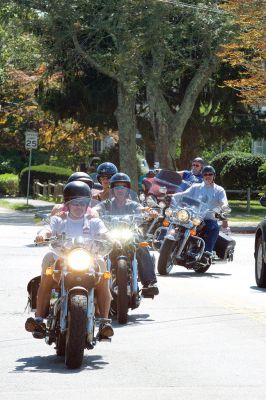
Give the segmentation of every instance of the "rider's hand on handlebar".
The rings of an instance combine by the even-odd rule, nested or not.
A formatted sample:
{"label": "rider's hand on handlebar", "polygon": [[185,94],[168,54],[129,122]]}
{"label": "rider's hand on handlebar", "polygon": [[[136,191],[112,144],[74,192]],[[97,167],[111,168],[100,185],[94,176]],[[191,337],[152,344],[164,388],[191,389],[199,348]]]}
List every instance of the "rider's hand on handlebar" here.
{"label": "rider's hand on handlebar", "polygon": [[37,243],[41,243],[48,239],[51,235],[52,234],[48,231],[46,230],[42,230],[38,232],[36,236],[35,241]]}

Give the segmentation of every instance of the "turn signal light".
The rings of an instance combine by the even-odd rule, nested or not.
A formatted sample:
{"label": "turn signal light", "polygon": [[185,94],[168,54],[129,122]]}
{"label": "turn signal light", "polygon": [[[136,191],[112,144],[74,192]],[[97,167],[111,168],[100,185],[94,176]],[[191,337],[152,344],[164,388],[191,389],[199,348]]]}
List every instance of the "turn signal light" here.
{"label": "turn signal light", "polygon": [[109,271],[105,271],[103,274],[103,278],[106,279],[110,279],[111,277],[111,273]]}
{"label": "turn signal light", "polygon": [[46,277],[47,276],[51,276],[53,273],[53,267],[48,267],[45,272]]}
{"label": "turn signal light", "polygon": [[149,247],[149,243],[147,242],[140,242],[139,245],[141,247]]}
{"label": "turn signal light", "polygon": [[162,224],[164,227],[168,227],[170,224],[170,222],[166,220],[163,220]]}
{"label": "turn signal light", "polygon": [[196,236],[196,230],[195,229],[191,229],[190,232],[190,236]]}

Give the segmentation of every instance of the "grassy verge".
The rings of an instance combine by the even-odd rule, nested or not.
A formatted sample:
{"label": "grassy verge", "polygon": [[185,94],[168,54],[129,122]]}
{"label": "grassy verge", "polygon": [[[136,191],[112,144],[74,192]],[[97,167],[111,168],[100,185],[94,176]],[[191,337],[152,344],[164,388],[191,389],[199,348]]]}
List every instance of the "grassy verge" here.
{"label": "grassy verge", "polygon": [[19,211],[28,210],[28,209],[32,209],[35,207],[31,205],[29,205],[18,203],[12,203],[6,200],[0,200],[0,207],[5,208],[11,209]]}
{"label": "grassy verge", "polygon": [[247,213],[247,205],[246,201],[238,200],[229,200],[229,204],[232,210],[232,211],[229,218],[230,221],[241,221],[246,222],[251,221],[258,222],[262,220],[266,215],[266,208],[261,206],[258,200],[251,200],[250,205],[250,211],[251,212]]}

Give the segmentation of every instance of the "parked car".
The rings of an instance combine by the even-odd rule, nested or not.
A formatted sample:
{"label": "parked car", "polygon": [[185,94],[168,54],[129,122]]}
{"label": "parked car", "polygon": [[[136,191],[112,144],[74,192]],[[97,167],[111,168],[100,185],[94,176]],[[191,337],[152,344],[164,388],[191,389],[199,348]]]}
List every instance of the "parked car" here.
{"label": "parked car", "polygon": [[[266,288],[266,216],[259,224],[257,227],[255,237],[255,254],[254,252],[255,260],[255,277],[257,286],[262,288]],[[262,197],[260,200],[261,205],[266,207],[266,197]]]}

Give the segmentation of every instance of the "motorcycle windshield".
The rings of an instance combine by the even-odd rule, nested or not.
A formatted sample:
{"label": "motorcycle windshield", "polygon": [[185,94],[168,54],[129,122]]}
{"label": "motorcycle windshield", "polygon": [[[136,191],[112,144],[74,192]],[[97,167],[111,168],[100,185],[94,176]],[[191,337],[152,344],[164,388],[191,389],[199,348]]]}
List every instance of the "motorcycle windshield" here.
{"label": "motorcycle windshield", "polygon": [[[158,198],[163,198],[165,193],[169,194],[173,194],[185,190],[182,187],[182,180],[181,176],[178,172],[169,170],[162,170],[153,178],[148,180],[150,181],[146,183],[144,178],[143,182],[145,187],[148,194],[153,195]],[[163,187],[163,191],[161,190]]]}
{"label": "motorcycle windshield", "polygon": [[66,257],[72,250],[77,249],[84,249],[89,253],[94,256],[105,256],[109,254],[112,250],[112,245],[109,240],[97,239],[88,239],[88,237],[82,236],[67,238],[61,237],[55,238],[50,241],[49,246],[53,253],[62,258]]}
{"label": "motorcycle windshield", "polygon": [[142,224],[144,220],[143,207],[140,202],[136,193],[127,188],[118,186],[111,190],[110,198],[98,204],[96,208],[100,217],[109,231],[109,234],[112,239],[125,240],[125,241],[133,239],[138,227]]}

